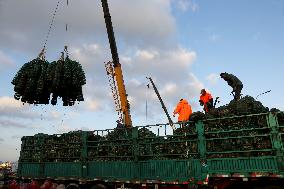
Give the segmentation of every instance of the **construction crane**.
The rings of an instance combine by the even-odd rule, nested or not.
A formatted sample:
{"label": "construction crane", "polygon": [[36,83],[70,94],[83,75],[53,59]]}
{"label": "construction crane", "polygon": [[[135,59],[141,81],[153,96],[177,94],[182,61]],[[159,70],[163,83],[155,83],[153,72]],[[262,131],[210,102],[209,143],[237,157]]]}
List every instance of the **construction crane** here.
{"label": "construction crane", "polygon": [[107,31],[112,57],[112,61],[105,64],[110,83],[112,92],[117,110],[119,115],[119,120],[126,128],[132,127],[132,122],[130,112],[130,106],[127,97],[126,89],[124,83],[121,65],[119,61],[119,59],[115,38],[112,23],[107,0],[101,0],[104,14],[105,23]]}
{"label": "construction crane", "polygon": [[165,113],[168,119],[170,125],[174,130],[175,128],[173,124],[173,122],[170,116],[164,103],[159,93],[157,88],[154,83],[151,77],[147,77],[145,78],[149,79],[158,98]]}

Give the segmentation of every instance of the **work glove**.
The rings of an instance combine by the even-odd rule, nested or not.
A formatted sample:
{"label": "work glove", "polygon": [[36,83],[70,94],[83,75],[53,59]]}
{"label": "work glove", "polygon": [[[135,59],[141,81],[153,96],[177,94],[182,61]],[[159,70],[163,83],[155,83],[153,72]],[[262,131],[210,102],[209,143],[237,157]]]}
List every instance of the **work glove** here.
{"label": "work glove", "polygon": [[205,103],[201,100],[199,100],[200,104],[200,106],[203,106],[204,104]]}

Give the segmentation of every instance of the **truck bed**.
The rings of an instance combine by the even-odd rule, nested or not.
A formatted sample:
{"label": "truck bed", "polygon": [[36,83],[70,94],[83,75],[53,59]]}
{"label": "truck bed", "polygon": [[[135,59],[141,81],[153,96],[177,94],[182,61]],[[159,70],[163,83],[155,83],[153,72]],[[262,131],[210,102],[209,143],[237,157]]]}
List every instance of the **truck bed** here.
{"label": "truck bed", "polygon": [[18,170],[18,176],[24,178],[34,178],[71,179],[83,181],[100,180],[111,182],[152,183],[167,183],[206,182],[212,177],[283,177],[284,173],[283,143],[284,125],[284,117],[282,112],[268,113],[216,119],[192,121],[182,125],[176,124],[177,129],[172,133],[168,124],[149,125],[142,127],[135,127],[128,129],[119,129],[71,132],[59,135],[50,135],[40,134],[22,138],[22,146]]}

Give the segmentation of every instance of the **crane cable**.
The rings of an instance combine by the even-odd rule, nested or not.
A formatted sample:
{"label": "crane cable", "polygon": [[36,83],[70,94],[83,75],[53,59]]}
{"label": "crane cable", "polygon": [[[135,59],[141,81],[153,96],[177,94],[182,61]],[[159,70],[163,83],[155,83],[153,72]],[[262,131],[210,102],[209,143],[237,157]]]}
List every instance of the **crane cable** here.
{"label": "crane cable", "polygon": [[45,59],[45,53],[47,45],[47,44],[51,31],[53,28],[55,17],[57,13],[60,1],[61,0],[58,0],[57,5],[56,3],[56,7],[53,13],[51,21],[49,27],[44,43],[43,48],[40,53],[39,56],[39,58],[44,59]]}
{"label": "crane cable", "polygon": [[150,84],[145,85],[147,86],[146,91],[146,100],[145,109],[145,113],[146,115],[145,114],[146,118],[146,123],[148,119],[148,91],[150,87]]}
{"label": "crane cable", "polygon": [[[69,57],[68,48],[68,44],[67,46],[68,42],[67,41],[69,40],[65,40],[64,44],[65,42],[64,48],[64,52],[66,55],[66,57]],[[66,22],[65,27],[66,35],[67,37],[68,31],[68,25]],[[69,2],[69,0],[66,1],[66,5],[68,8]]]}
{"label": "crane cable", "polygon": [[268,93],[272,91],[271,90],[267,90],[269,91],[266,91],[262,93],[260,93],[260,94],[256,96],[256,99],[260,96]]}
{"label": "crane cable", "polygon": [[[68,31],[68,23],[65,24],[65,30],[67,34]],[[67,0],[67,2],[66,6],[68,7],[69,3],[69,0]]]}

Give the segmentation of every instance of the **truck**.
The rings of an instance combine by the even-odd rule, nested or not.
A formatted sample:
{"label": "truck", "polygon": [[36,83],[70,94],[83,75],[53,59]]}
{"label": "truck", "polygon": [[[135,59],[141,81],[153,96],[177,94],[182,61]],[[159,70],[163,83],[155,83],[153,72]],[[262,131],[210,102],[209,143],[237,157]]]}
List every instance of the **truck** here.
{"label": "truck", "polygon": [[41,134],[23,137],[17,175],[19,180],[31,182],[31,180],[41,183],[47,180],[57,185],[61,184],[68,188],[137,188],[141,189],[176,188],[204,188],[225,189],[242,187],[259,189],[274,188],[280,189],[284,187],[284,116],[283,112],[271,113],[267,113],[191,121],[187,122],[182,128],[179,123],[175,123],[176,130],[171,133],[170,124],[161,124],[90,131],[75,131],[58,135],[51,135]]}
{"label": "truck", "polygon": [[121,65],[119,61],[111,19],[108,7],[107,0],[101,0],[102,4],[109,42],[113,61],[106,63],[106,68],[119,117],[119,121],[124,127],[90,131],[74,131],[69,133],[48,135],[41,133],[31,136],[22,137],[22,142],[16,180],[10,183],[10,188],[17,189],[21,186],[33,189],[44,188],[89,189],[176,189],[207,188],[222,189],[245,188],[264,189],[269,188],[282,189],[284,185],[284,115],[281,111],[225,117],[218,117],[211,119],[196,119],[183,123],[170,123],[141,126],[133,126],[130,114],[130,108],[124,83]]}

